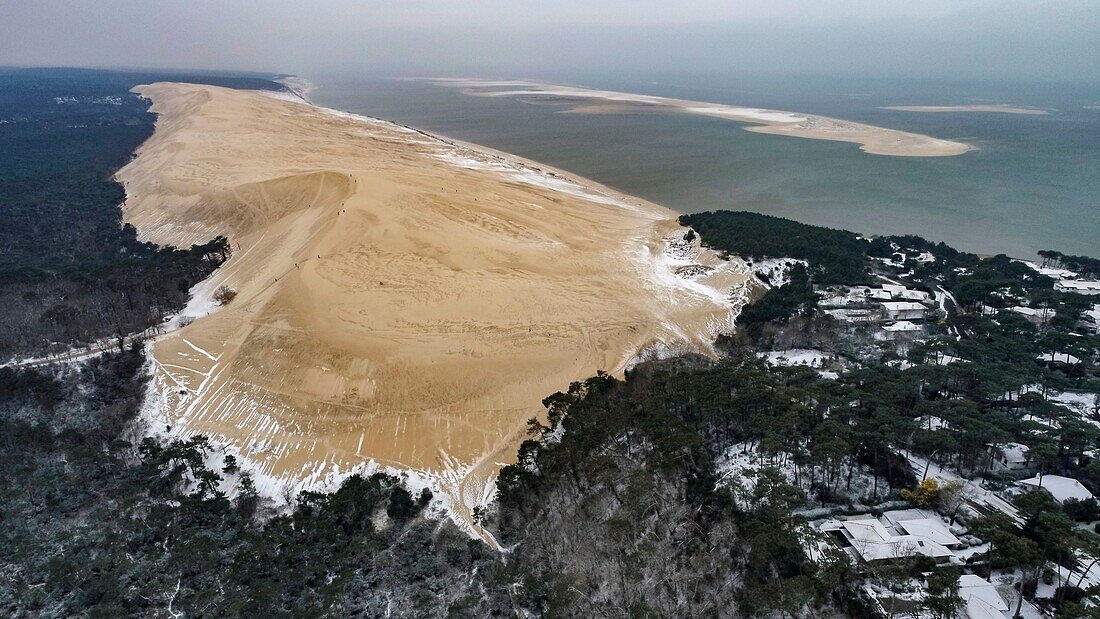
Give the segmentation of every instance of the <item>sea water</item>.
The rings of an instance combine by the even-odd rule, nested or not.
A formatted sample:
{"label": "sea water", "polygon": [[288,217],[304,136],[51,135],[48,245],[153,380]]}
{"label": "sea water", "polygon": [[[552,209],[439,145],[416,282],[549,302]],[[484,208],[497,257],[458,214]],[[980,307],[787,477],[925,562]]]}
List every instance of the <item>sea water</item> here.
{"label": "sea water", "polygon": [[[751,133],[739,122],[675,113],[570,114],[567,103],[475,96],[425,80],[346,76],[309,76],[318,85],[310,97],[321,105],[386,119],[540,161],[686,213],[717,209],[757,211],[815,224],[874,234],[915,234],[973,252],[1030,258],[1040,249],[1054,249],[1070,254],[1100,255],[1100,88],[1040,85],[985,84],[807,77],[701,77],[667,76],[657,79],[598,76],[557,76],[532,80],[693,100],[817,114],[966,142],[977,149],[961,156],[924,158],[869,155],[854,144]],[[1048,108],[1047,116],[975,112],[920,113],[881,109],[891,105],[974,105],[991,103]]]}

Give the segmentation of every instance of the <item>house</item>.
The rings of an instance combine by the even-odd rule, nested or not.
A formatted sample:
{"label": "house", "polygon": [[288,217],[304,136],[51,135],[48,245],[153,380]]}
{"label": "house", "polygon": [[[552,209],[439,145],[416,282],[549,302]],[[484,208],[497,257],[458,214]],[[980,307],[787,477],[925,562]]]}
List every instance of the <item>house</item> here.
{"label": "house", "polygon": [[1013,306],[1008,310],[1022,315],[1030,322],[1037,325],[1042,325],[1047,323],[1055,314],[1055,310],[1050,308],[1034,308],[1023,306]]}
{"label": "house", "polygon": [[1080,501],[1094,498],[1092,494],[1076,479],[1055,475],[1042,475],[1020,481],[1021,486],[1031,489],[1041,489],[1046,491],[1061,503],[1074,499]]}
{"label": "house", "polygon": [[1100,295],[1100,281],[1094,281],[1072,280],[1063,279],[1056,282],[1053,289],[1063,292],[1069,292],[1086,295]]}
{"label": "house", "polygon": [[1081,363],[1081,359],[1067,353],[1051,352],[1038,355],[1035,359],[1046,364],[1055,364],[1076,365]]}
{"label": "house", "polygon": [[994,585],[985,579],[973,574],[966,574],[959,577],[959,594],[965,605],[963,611],[964,616],[970,619],[1004,619],[1009,608],[1006,602],[999,593]]}
{"label": "house", "polygon": [[905,285],[891,284],[883,284],[880,289],[891,296],[889,298],[901,298],[906,289]]}
{"label": "house", "polygon": [[927,312],[927,308],[923,304],[912,301],[887,301],[879,304],[882,306],[887,320],[919,320],[924,319]]}
{"label": "house", "polygon": [[890,300],[894,298],[894,294],[890,291],[882,288],[871,288],[866,291],[866,296],[873,299],[882,300]]}
{"label": "house", "polygon": [[[895,560],[921,555],[929,556],[939,562],[948,562],[955,556],[952,550],[929,535],[935,526],[915,521],[908,521],[907,525],[919,534],[912,533],[900,522],[889,527],[881,520],[866,516],[846,520],[832,520],[822,523],[819,528],[824,533],[828,534],[857,559],[869,563],[888,563]],[[942,539],[949,539],[941,536],[943,531],[937,531],[933,534]],[[955,538],[944,528],[951,540]]]}
{"label": "house", "polygon": [[929,415],[924,415],[913,419],[920,429],[928,431],[936,431],[944,429],[950,429],[949,423],[937,416]]}
{"label": "house", "polygon": [[906,509],[904,510],[891,510],[883,513],[882,519],[901,533],[923,538],[951,549],[961,549],[964,545],[950,530],[937,513],[928,510],[916,509]]}
{"label": "house", "polygon": [[1093,333],[1100,333],[1100,304],[1092,305],[1092,308],[1084,313],[1082,317],[1085,328]]}
{"label": "house", "polygon": [[919,290],[906,289],[901,293],[900,298],[904,300],[915,301],[927,303],[931,303],[933,300],[931,294],[925,291]]}
{"label": "house", "polygon": [[882,338],[891,341],[900,340],[915,336],[923,331],[923,326],[907,321],[901,321],[893,324],[882,326]]}
{"label": "house", "polygon": [[857,323],[864,322],[874,322],[878,317],[878,313],[868,309],[829,309],[824,312],[840,321]]}
{"label": "house", "polygon": [[987,443],[991,456],[991,464],[990,468],[993,470],[1015,471],[1027,469],[1030,463],[1029,452],[1029,448],[1025,445],[1019,443],[1011,442],[1000,444]]}

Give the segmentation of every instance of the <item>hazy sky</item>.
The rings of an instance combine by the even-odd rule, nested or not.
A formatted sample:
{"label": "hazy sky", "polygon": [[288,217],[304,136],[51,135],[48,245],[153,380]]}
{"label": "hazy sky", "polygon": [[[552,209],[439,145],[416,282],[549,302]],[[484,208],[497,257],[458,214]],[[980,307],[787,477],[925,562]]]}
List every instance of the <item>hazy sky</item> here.
{"label": "hazy sky", "polygon": [[1100,84],[1100,0],[594,0],[0,0],[0,64],[247,69],[304,74],[353,70],[385,75],[436,74],[537,76],[541,74],[600,71],[723,73],[790,73],[1043,80]]}

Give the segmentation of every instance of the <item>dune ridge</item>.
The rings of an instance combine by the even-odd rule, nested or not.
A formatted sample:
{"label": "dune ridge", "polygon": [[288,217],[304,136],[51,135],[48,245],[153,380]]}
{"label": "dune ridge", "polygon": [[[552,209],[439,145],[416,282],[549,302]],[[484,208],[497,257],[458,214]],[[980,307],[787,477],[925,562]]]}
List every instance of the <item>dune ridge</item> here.
{"label": "dune ridge", "polygon": [[[195,320],[154,343],[152,416],[175,435],[209,434],[251,464],[271,494],[335,482],[349,472],[389,466],[440,492],[458,521],[480,535],[469,510],[490,496],[496,471],[513,457],[527,419],[542,413],[542,398],[600,370],[619,373],[643,356],[695,350],[710,355],[713,336],[732,327],[750,279],[744,265],[688,242],[672,211],[536,164],[389,123],[314,107],[288,97],[186,84],[159,83],[134,89],[151,100],[158,118],[156,131],[118,176],[127,190],[124,217],[148,240],[182,246],[224,233],[236,252],[213,277],[195,288],[196,298],[184,313]],[[208,297],[221,284],[237,290],[237,299],[218,310]]]}

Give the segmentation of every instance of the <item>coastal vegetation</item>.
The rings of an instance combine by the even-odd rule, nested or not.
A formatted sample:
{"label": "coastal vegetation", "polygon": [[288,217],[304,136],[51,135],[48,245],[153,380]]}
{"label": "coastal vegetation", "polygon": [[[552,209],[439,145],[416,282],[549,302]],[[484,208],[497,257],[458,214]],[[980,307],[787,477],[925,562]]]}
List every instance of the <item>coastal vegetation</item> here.
{"label": "coastal vegetation", "polygon": [[811,263],[815,281],[820,284],[856,284],[868,281],[868,264],[866,243],[855,233],[810,225],[779,217],[748,212],[717,211],[681,215],[679,219],[682,225],[691,227],[703,238],[707,246],[747,259],[781,258],[785,257],[805,260]]}
{"label": "coastal vegetation", "polygon": [[135,85],[169,78],[240,87],[275,89],[280,85],[260,78],[213,75],[174,75],[58,69],[11,69],[0,71],[0,140],[7,146],[0,150],[0,248],[0,303],[6,310],[0,325],[0,358],[63,350],[105,338],[117,338],[161,324],[165,315],[184,306],[190,288],[214,270],[231,252],[227,240],[219,237],[186,249],[162,247],[140,241],[134,227],[121,224],[124,188],[111,176],[153,132],[155,116],[148,111],[149,103],[129,91]]}

